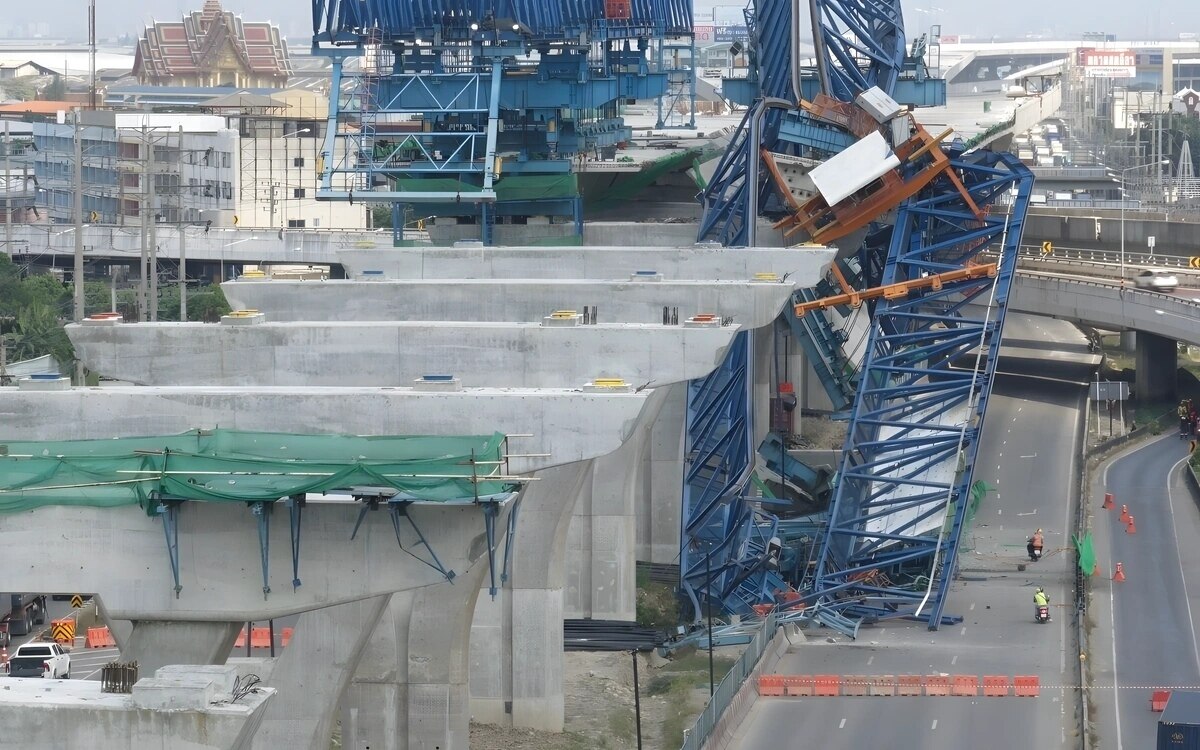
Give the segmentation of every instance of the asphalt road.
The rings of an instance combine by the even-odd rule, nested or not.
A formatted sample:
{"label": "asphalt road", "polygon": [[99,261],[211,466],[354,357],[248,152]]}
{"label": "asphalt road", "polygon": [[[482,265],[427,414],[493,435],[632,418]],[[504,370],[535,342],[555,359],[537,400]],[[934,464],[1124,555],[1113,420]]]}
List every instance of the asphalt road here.
{"label": "asphalt road", "polygon": [[[1171,432],[1114,460],[1101,477],[1105,488],[1116,495],[1117,507],[1112,511],[1096,510],[1095,535],[1102,536],[1111,563],[1122,562],[1126,577],[1125,583],[1095,582],[1093,596],[1107,600],[1107,618],[1099,617],[1098,628],[1111,628],[1113,651],[1112,681],[1097,679],[1107,687],[1095,690],[1099,711],[1111,719],[1105,731],[1121,739],[1107,747],[1134,750],[1153,747],[1158,715],[1151,712],[1148,703],[1153,687],[1189,686],[1200,689],[1200,651],[1197,646],[1193,613],[1200,610],[1200,544],[1200,512],[1182,474],[1182,463],[1187,454],[1187,443]],[[1118,517],[1123,503],[1135,518],[1135,534],[1128,534]]]}
{"label": "asphalt road", "polygon": [[[1038,626],[1032,619],[1033,587],[1043,585],[1056,605],[1071,604],[1072,558],[1057,551],[1069,543],[1070,498],[1075,491],[1076,462],[1081,452],[1080,413],[1086,395],[1084,384],[1095,359],[1087,352],[1086,341],[1071,324],[1013,314],[1008,318],[1000,367],[989,406],[974,475],[993,486],[961,544],[959,580],[953,585],[945,612],[962,616],[962,622],[931,633],[922,622],[890,621],[862,629],[854,642],[826,630],[808,630],[807,641],[790,647],[776,671],[782,674],[894,675],[898,674],[1039,675],[1043,687],[1040,698],[922,697],[767,698],[757,701],[738,733],[737,746],[749,750],[779,746],[784,737],[794,746],[849,748],[891,747],[900,748],[933,747],[991,750],[1076,746],[1075,710],[1080,694],[1072,687],[1076,656],[1069,629],[1072,608],[1056,608],[1053,623]],[[1040,526],[1046,533],[1047,557],[1021,572],[1026,537]]]}

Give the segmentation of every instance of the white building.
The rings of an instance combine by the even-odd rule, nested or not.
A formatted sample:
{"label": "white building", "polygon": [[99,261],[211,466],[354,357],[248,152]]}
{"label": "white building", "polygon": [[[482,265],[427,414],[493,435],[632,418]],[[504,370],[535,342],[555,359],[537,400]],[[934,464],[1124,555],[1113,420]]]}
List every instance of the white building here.
{"label": "white building", "polygon": [[[82,131],[83,209],[86,222],[139,226],[151,215],[161,224],[201,224],[211,221],[215,227],[231,221],[237,206],[238,145],[236,132],[228,128],[223,118],[210,115],[97,112],[79,112],[79,126]],[[35,170],[41,190],[39,204],[46,209],[49,222],[71,222],[74,197],[74,124],[34,124]],[[147,175],[154,175],[153,192]]]}

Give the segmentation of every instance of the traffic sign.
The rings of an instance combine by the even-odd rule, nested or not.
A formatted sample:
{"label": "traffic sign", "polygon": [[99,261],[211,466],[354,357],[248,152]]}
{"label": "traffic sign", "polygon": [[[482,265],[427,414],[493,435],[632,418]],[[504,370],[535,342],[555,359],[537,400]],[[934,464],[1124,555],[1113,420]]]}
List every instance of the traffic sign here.
{"label": "traffic sign", "polygon": [[76,594],[71,597],[70,604],[72,608],[81,608],[83,605],[83,598],[80,594]]}
{"label": "traffic sign", "polygon": [[1190,268],[1195,269],[1200,269],[1200,256],[1191,256],[1188,264]]}
{"label": "traffic sign", "polygon": [[1147,238],[1148,249],[1154,249],[1156,242],[1156,237],[1150,234]]}
{"label": "traffic sign", "polygon": [[1110,402],[1109,408],[1113,408],[1111,402],[1116,401],[1123,401],[1129,399],[1129,383],[1122,381],[1092,381],[1090,384],[1090,398],[1097,401],[1102,400]]}
{"label": "traffic sign", "polygon": [[1045,241],[1042,243],[1041,250],[1043,255],[1047,255],[1052,254],[1053,250],[1053,244],[1049,241]]}

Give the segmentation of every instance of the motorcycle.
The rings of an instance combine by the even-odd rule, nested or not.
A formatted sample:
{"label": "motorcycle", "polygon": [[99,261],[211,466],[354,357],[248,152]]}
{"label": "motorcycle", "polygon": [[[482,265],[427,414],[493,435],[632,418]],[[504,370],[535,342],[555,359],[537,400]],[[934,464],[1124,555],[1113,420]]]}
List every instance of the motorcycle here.
{"label": "motorcycle", "polygon": [[1043,551],[1041,547],[1035,547],[1031,541],[1027,543],[1027,551],[1030,560],[1035,562],[1040,560]]}
{"label": "motorcycle", "polygon": [[1037,605],[1036,610],[1035,621],[1040,624],[1048,623],[1050,620],[1049,605]]}

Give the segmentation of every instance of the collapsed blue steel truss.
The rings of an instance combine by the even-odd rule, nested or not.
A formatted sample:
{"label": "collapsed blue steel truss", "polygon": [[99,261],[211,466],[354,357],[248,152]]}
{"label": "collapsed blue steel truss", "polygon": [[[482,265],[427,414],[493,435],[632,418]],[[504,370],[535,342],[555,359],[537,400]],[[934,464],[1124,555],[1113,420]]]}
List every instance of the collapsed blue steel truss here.
{"label": "collapsed blue steel truss", "polygon": [[1000,345],[1005,312],[1033,180],[1032,173],[1011,155],[988,152],[951,153],[953,166],[977,206],[985,210],[1011,191],[1016,193],[1011,209],[977,217],[957,189],[942,176],[928,191],[901,205],[882,282],[889,284],[967,267],[985,250],[998,254],[996,277],[950,283],[878,302],[831,510],[830,521],[813,591],[808,595],[826,624],[853,632],[855,619],[911,616],[927,618],[931,630],[942,624],[944,605],[956,565],[959,540],[966,517],[972,474]]}
{"label": "collapsed blue steel truss", "polygon": [[780,575],[767,569],[770,541],[775,535],[775,518],[757,511],[743,497],[753,469],[755,448],[751,416],[753,374],[750,333],[738,332],[722,365],[707,376],[688,383],[688,407],[685,429],[682,537],[686,542],[681,549],[681,588],[698,620],[704,607],[720,605],[723,611],[741,615],[753,615],[752,606],[770,599],[774,591],[788,587]]}
{"label": "collapsed blue steel truss", "polygon": [[[721,467],[726,479],[717,490],[701,468],[686,464],[680,559],[682,586],[699,618],[701,603],[746,615],[751,605],[772,600],[772,593],[787,587],[781,576],[768,567],[767,547],[773,535],[774,517],[756,510],[746,497],[753,459],[750,399],[734,392],[717,374],[689,384],[686,435],[688,446],[713,446],[717,452],[709,461]],[[828,154],[850,143],[830,144],[828,129],[804,128],[808,116],[798,110],[788,110],[778,105],[798,102],[801,75],[793,75],[793,5],[782,0],[756,0],[745,13],[755,60],[749,76],[759,102],[749,108],[701,198],[704,210],[698,239],[719,241],[726,246],[745,246],[752,235],[749,225],[774,194],[757,168],[760,147],[796,152],[816,150]],[[872,85],[890,92],[904,64],[904,37],[899,0],[866,3],[855,0],[812,0],[813,34],[826,49],[817,76],[837,83],[831,92],[849,100]],[[727,422],[741,424],[747,433],[745,445],[722,442],[724,423],[702,417],[715,412],[732,415]],[[731,362],[738,354],[735,346],[717,373],[739,371]],[[823,139],[815,145],[808,136],[815,133]],[[713,519],[714,508],[721,508],[719,523]],[[785,127],[784,120],[794,120],[799,127]],[[754,180],[753,197],[746,186]]]}
{"label": "collapsed blue steel truss", "polygon": [[[751,82],[757,85],[756,95],[766,99],[781,99],[795,104],[802,94],[803,79],[818,78],[823,92],[841,101],[851,102],[862,92],[874,86],[891,95],[905,63],[905,42],[900,0],[810,0],[817,65],[815,71],[803,71],[793,78],[792,63],[792,4],[775,0],[760,0],[746,15],[752,43],[758,50],[756,67],[751,71]],[[828,143],[814,143],[803,136],[788,136],[789,130],[802,129],[809,116],[801,110],[765,112],[758,141],[751,137],[755,107],[749,108],[701,198],[704,208],[698,239],[718,241],[727,246],[746,246],[749,236],[747,181],[752,178],[751,159],[758,159],[760,147],[785,154],[814,149],[828,153]],[[759,205],[768,207],[773,194],[757,169]],[[784,119],[797,121],[791,129],[782,123]]]}

